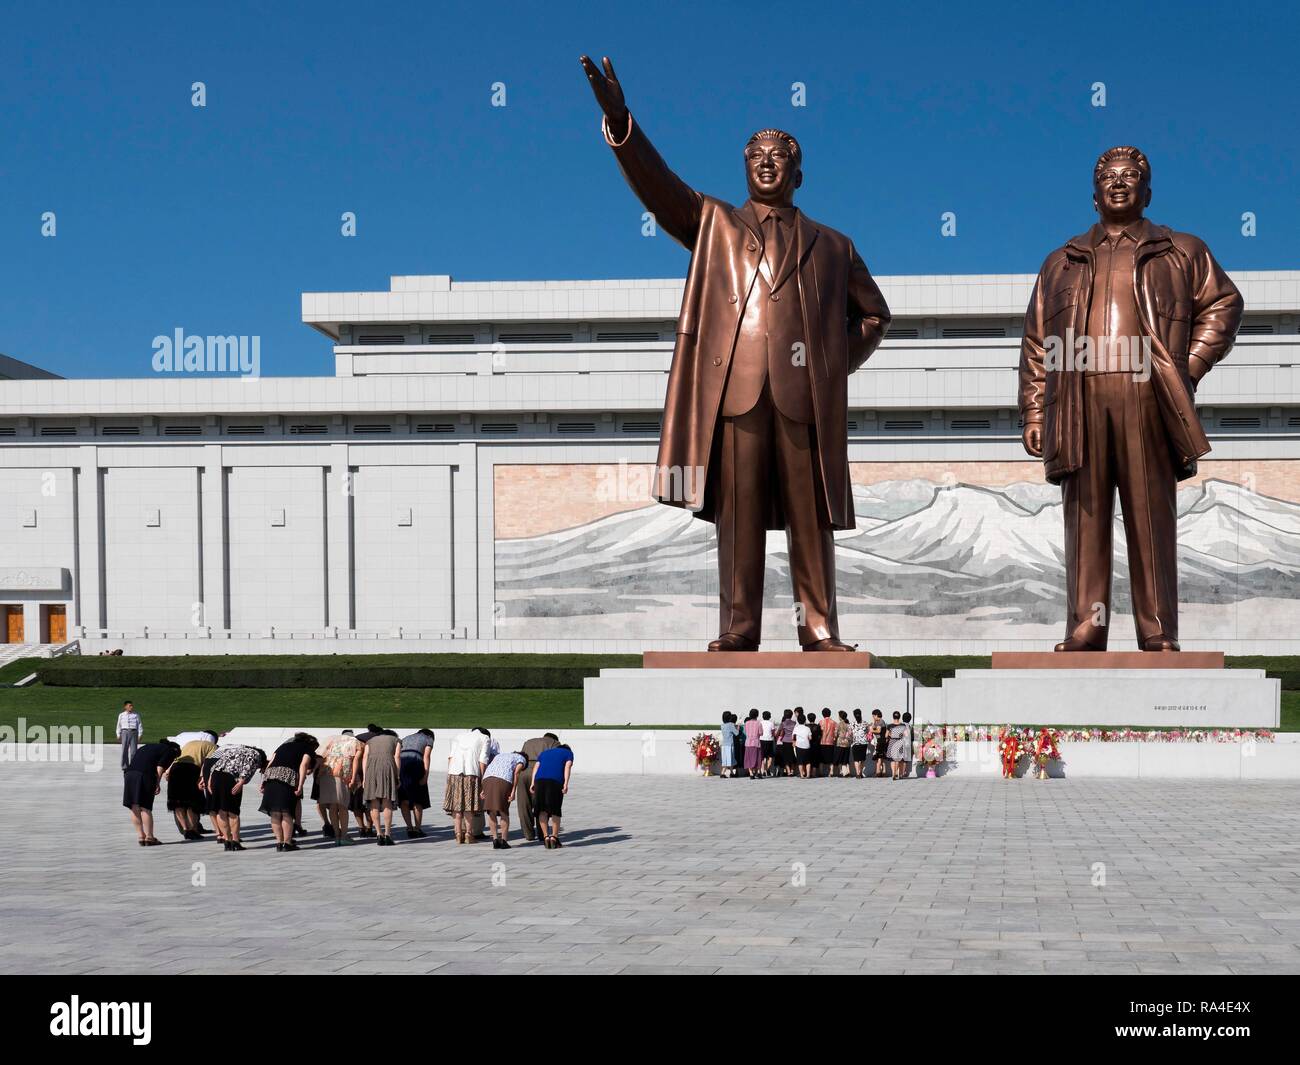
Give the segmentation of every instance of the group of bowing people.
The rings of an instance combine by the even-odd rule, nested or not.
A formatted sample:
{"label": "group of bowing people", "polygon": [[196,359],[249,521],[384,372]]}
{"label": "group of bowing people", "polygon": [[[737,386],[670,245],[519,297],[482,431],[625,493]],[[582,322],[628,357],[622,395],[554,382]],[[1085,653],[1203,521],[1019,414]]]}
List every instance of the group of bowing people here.
{"label": "group of bowing people", "polygon": [[[314,780],[307,797],[318,806],[324,837],[340,847],[354,843],[349,822],[356,821],[356,838],[374,838],[379,846],[392,846],[393,808],[400,810],[408,839],[424,838],[424,811],[430,807],[428,781],[435,736],[431,729],[419,729],[400,739],[395,731],[371,723],[364,732],[344,731],[321,742],[309,733],[297,732],[269,757],[261,748],[239,744],[218,745],[218,733],[205,729],[137,747],[124,768],[123,805],[130,810],[140,847],[161,845],[154,832],[153,801],[167,783],[167,805],[184,840],[200,840],[209,834],[200,817],[210,815],[217,839],[227,851],[242,851],[241,814],[243,793],[256,774],[262,773],[260,810],[269,816],[277,852],[299,850],[297,839],[310,834],[302,823],[303,794],[308,775]],[[509,807],[516,803],[524,839],[543,841],[547,849],[559,848],[563,797],[568,791],[573,762],[572,750],[551,733],[526,741],[521,751],[503,752],[486,729],[474,728],[453,737],[443,809],[452,817],[458,844],[491,840],[495,849],[509,849]]]}

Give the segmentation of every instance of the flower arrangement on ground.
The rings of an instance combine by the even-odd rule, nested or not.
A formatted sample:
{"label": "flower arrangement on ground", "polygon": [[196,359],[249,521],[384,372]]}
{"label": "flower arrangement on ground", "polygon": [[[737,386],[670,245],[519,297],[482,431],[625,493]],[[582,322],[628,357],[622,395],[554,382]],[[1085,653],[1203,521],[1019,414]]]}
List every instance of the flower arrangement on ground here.
{"label": "flower arrangement on ground", "polygon": [[696,768],[706,776],[710,774],[713,766],[720,758],[720,743],[717,737],[710,733],[700,733],[690,739],[688,743],[694,755]]}
{"label": "flower arrangement on ground", "polygon": [[921,760],[926,766],[926,778],[933,778],[937,776],[936,767],[945,761],[946,753],[942,737],[933,735],[926,738],[921,744],[920,753]]}
{"label": "flower arrangement on ground", "polygon": [[1044,780],[1048,779],[1047,765],[1053,761],[1060,761],[1061,757],[1053,730],[1042,728],[1034,741],[1033,750],[1033,758],[1038,770],[1038,779]]}
{"label": "flower arrangement on ground", "polygon": [[1021,736],[1018,730],[1010,728],[999,729],[998,740],[998,747],[1002,768],[1002,774],[1005,779],[1012,779],[1015,775],[1016,769],[1020,759],[1025,752],[1021,742]]}

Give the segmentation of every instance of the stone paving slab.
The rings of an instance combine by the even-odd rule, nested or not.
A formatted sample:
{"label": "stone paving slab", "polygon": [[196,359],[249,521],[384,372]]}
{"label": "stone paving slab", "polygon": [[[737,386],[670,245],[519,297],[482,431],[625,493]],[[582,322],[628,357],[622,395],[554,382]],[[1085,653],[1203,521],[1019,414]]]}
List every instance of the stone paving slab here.
{"label": "stone paving slab", "polygon": [[87,774],[76,764],[0,764],[0,971],[11,973],[154,972],[487,973],[1300,973],[1300,781],[962,780],[764,781],[578,774],[567,804],[566,848],[554,853],[520,841],[508,852],[454,845],[441,810],[429,811],[430,837],[380,849],[371,842],[340,850],[314,834],[296,854],[276,854],[254,793],[245,801],[245,853],[227,854],[213,842],[182,843],[158,800],[160,848],[137,848],[114,768]]}

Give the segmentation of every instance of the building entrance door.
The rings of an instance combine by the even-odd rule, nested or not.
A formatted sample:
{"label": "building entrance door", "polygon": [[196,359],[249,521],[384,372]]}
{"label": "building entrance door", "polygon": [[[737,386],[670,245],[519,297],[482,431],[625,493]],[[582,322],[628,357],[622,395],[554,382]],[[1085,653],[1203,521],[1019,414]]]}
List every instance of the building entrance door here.
{"label": "building entrance door", "polygon": [[4,608],[6,614],[5,627],[5,642],[12,644],[24,642],[24,624],[23,609],[21,605],[15,606],[11,605]]}
{"label": "building entrance door", "polygon": [[62,605],[52,605],[48,607],[47,642],[55,645],[67,642],[66,607]]}

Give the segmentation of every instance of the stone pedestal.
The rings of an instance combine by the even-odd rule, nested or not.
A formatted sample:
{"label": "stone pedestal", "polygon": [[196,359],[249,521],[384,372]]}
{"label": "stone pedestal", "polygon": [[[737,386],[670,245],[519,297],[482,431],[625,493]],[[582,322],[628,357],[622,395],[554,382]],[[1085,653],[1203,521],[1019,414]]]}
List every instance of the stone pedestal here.
{"label": "stone pedestal", "polygon": [[992,669],[1086,669],[1090,670],[1139,669],[1224,669],[1225,657],[1222,651],[1150,652],[1134,651],[1077,652],[992,652]]}
{"label": "stone pedestal", "polygon": [[716,730],[725,710],[744,718],[751,708],[770,710],[777,721],[785,709],[802,705],[807,712],[861,708],[866,718],[878,707],[888,720],[893,711],[912,711],[915,680],[899,669],[873,668],[868,654],[789,652],[725,654],[701,652],[669,653],[646,652],[643,669],[606,669],[584,683],[584,722],[588,725],[697,725]]}
{"label": "stone pedestal", "polygon": [[[1163,668],[1112,667],[1108,668],[1024,668],[962,669],[937,688],[917,689],[916,716],[922,722],[952,724],[1001,724],[1183,728],[1276,728],[1280,722],[1280,680],[1267,678],[1263,670],[1188,667],[1185,654],[1135,654],[1144,660],[1169,659]],[[1080,657],[1100,660],[1101,655],[1089,654]]]}

